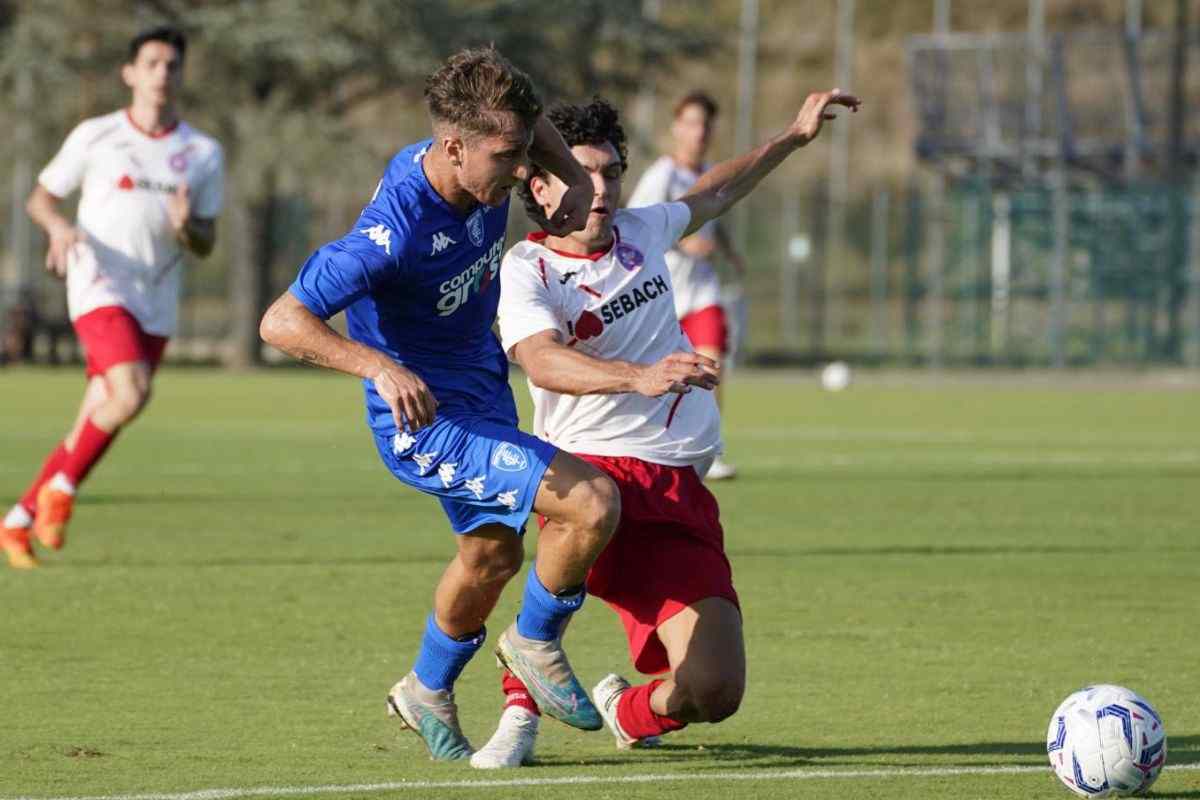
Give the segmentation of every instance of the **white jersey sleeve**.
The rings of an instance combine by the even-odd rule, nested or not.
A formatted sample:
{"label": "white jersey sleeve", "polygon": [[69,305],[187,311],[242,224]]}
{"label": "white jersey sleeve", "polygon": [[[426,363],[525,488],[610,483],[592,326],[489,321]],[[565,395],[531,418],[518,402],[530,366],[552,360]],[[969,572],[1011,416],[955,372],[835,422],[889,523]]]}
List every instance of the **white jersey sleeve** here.
{"label": "white jersey sleeve", "polygon": [[646,171],[639,180],[626,205],[630,208],[638,208],[667,202],[676,199],[670,196],[673,169],[670,158],[662,157],[655,161]]}
{"label": "white jersey sleeve", "polygon": [[507,354],[519,342],[537,333],[547,330],[557,330],[565,336],[567,332],[566,320],[555,309],[549,286],[546,264],[539,258],[528,260],[518,254],[527,248],[517,245],[505,256],[501,268],[502,289],[497,313],[500,336],[503,349]]}
{"label": "white jersey sleeve", "polygon": [[71,194],[81,187],[87,168],[89,144],[94,135],[94,120],[87,120],[76,126],[67,137],[59,151],[38,175],[38,183],[56,197],[63,198]]}
{"label": "white jersey sleeve", "polygon": [[665,251],[673,247],[681,237],[691,220],[691,209],[685,202],[675,201],[637,209],[638,216],[658,235],[657,242]]}
{"label": "white jersey sleeve", "polygon": [[212,219],[217,217],[223,205],[224,167],[222,147],[217,145],[201,170],[202,176],[196,186],[191,187],[192,201],[192,216],[204,219]]}

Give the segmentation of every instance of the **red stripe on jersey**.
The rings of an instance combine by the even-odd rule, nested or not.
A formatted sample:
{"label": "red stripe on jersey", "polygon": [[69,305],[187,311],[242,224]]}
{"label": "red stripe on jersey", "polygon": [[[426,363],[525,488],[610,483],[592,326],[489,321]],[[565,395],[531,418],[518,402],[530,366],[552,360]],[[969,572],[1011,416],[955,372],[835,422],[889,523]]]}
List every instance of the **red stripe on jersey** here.
{"label": "red stripe on jersey", "polygon": [[566,346],[569,347],[574,347],[576,343],[577,345],[578,339],[576,338],[572,338],[567,342]]}
{"label": "red stripe on jersey", "polygon": [[678,407],[684,396],[683,394],[679,394],[671,407],[665,427],[669,428]]}
{"label": "red stripe on jersey", "polygon": [[539,257],[538,259],[538,263],[540,274],[541,279],[544,285],[547,289],[549,288],[547,276],[545,263],[543,259]]}
{"label": "red stripe on jersey", "polygon": [[602,294],[599,292],[584,284],[580,284],[578,288],[587,293],[597,298],[602,298]]}

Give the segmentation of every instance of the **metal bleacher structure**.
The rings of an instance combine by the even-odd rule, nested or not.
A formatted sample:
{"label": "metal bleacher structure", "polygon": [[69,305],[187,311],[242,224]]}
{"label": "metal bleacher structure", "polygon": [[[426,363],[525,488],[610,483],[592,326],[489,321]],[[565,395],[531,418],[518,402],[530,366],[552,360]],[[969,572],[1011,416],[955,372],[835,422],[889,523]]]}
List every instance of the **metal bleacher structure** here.
{"label": "metal bleacher structure", "polygon": [[1200,104],[1189,104],[1188,62],[1196,63],[1200,43],[1191,27],[1142,31],[1138,25],[1050,34],[1032,21],[1028,31],[1012,33],[939,32],[910,38],[908,50],[910,73],[919,120],[916,152],[929,174],[922,247],[926,296],[930,309],[930,360],[1044,364],[1154,363],[1200,365],[1200,237],[1198,226],[1196,168],[1200,151]]}

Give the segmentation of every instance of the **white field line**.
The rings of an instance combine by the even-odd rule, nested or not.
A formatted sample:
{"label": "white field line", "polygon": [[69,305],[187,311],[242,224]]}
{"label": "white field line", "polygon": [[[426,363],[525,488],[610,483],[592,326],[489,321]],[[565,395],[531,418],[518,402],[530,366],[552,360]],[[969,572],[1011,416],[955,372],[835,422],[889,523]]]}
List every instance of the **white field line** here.
{"label": "white field line", "polygon": [[[197,790],[188,792],[45,797],[19,796],[0,800],[232,800],[257,797],[307,797],[323,795],[364,794],[394,791],[453,789],[475,790],[522,787],[640,784],[668,782],[707,782],[732,781],[911,778],[1040,773],[1051,774],[1048,766],[1021,765],[1016,766],[945,767],[839,770],[801,769],[746,772],[724,771],[708,773],[680,772],[618,776],[574,776],[554,778],[526,778],[444,781],[401,781],[359,784],[223,788]],[[1169,771],[1200,771],[1200,762],[1165,767]]]}

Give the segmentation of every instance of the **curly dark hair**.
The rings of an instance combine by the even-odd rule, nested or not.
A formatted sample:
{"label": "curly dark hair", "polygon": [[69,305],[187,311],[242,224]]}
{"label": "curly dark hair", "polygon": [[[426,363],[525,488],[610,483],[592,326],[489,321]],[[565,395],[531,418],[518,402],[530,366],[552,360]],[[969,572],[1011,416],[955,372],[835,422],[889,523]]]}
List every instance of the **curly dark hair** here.
{"label": "curly dark hair", "polygon": [[[546,112],[546,116],[559,132],[568,146],[612,144],[618,153],[622,174],[628,169],[626,137],[616,108],[600,96],[594,96],[591,102],[586,105],[556,103]],[[533,195],[530,184],[534,177],[546,177],[546,171],[533,164],[529,176],[518,188],[518,193],[531,219],[540,222],[545,220],[545,215]]]}
{"label": "curly dark hair", "polygon": [[485,136],[496,135],[504,130],[503,112],[514,112],[528,129],[533,127],[544,108],[529,77],[510,62],[493,47],[482,47],[458,51],[426,79],[424,95],[433,124],[445,123],[453,125],[464,133]]}

